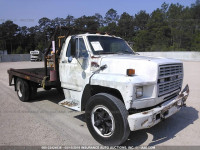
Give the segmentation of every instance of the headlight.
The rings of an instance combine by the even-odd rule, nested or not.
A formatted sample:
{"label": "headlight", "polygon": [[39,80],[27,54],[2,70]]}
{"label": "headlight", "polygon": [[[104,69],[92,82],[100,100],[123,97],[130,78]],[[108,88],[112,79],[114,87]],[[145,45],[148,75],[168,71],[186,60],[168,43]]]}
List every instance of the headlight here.
{"label": "headlight", "polygon": [[136,98],[139,98],[143,96],[143,87],[136,87]]}

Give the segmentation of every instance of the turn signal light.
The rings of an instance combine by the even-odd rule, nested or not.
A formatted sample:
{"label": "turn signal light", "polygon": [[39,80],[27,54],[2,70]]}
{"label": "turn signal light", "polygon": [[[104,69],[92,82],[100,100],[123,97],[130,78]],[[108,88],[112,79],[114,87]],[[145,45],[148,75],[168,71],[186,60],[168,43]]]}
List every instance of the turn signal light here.
{"label": "turn signal light", "polygon": [[130,76],[134,76],[135,74],[135,69],[127,69],[127,75]]}

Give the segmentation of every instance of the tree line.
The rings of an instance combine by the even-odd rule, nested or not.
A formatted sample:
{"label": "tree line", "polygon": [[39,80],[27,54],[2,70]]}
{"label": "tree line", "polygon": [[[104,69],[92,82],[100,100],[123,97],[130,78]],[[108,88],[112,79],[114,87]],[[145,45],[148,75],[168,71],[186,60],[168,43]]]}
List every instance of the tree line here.
{"label": "tree line", "polygon": [[[104,32],[124,38],[125,40],[133,43],[133,49],[136,51],[200,51],[200,0],[196,0],[196,2],[190,6],[186,7],[178,3],[176,4],[171,4],[163,3],[160,8],[158,8],[151,13],[146,13],[148,12],[142,10],[135,15],[131,15],[125,12],[119,16],[116,10],[112,9],[108,10],[104,17],[98,13],[97,13],[92,16],[83,16],[76,18],[73,16],[69,15],[65,18],[59,18],[51,19],[44,17],[38,20],[38,25],[32,27],[28,27],[24,26],[21,27],[9,20],[6,21],[0,24],[0,50],[8,50],[8,53],[27,53],[31,50],[37,49],[43,51],[47,46],[51,36],[52,36],[57,26],[63,26],[72,28],[76,28],[82,30],[90,30],[100,32]],[[65,32],[61,30],[59,35],[65,34]]]}

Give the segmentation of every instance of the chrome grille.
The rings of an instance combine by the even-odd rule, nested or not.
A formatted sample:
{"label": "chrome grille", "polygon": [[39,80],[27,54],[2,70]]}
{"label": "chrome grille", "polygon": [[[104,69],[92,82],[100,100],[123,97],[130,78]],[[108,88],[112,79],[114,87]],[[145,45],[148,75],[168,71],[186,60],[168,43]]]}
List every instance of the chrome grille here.
{"label": "chrome grille", "polygon": [[182,74],[183,72],[183,68],[182,64],[172,64],[170,65],[163,65],[159,66],[159,78],[163,77],[170,76],[178,74]]}
{"label": "chrome grille", "polygon": [[178,89],[181,89],[182,85],[183,77],[183,65],[181,64],[169,64],[167,65],[160,65],[159,68],[158,86],[158,95],[159,97],[174,91]]}

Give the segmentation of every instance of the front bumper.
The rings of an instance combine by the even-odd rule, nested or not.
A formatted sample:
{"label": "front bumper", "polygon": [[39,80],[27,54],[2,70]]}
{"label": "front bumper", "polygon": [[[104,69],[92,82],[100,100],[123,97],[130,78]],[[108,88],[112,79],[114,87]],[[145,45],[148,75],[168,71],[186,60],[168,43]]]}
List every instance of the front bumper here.
{"label": "front bumper", "polygon": [[169,117],[177,112],[186,104],[186,100],[189,94],[189,87],[187,84],[186,87],[180,93],[177,97],[177,98],[164,102],[161,106],[153,108],[153,109],[139,113],[133,114],[128,116],[128,121],[131,132],[132,131],[148,128],[149,128],[155,125],[164,119],[168,118]]}

